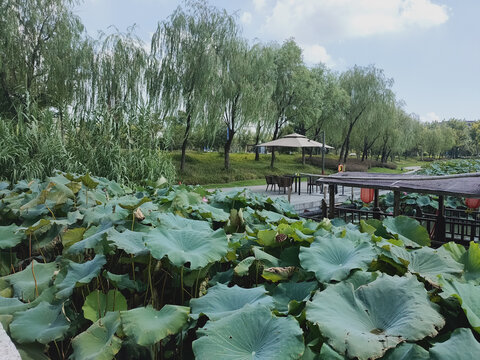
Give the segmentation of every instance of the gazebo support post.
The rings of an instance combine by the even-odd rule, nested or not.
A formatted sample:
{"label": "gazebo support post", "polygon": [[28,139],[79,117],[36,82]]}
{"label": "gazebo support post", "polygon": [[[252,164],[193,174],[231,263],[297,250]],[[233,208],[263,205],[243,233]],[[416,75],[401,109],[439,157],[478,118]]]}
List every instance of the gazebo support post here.
{"label": "gazebo support post", "polygon": [[321,203],[321,207],[322,215],[323,218],[328,217],[327,210],[328,212],[327,208],[328,210],[327,204],[325,200],[326,199],[322,199]]}
{"label": "gazebo support post", "polygon": [[380,190],[376,189],[374,191],[374,200],[373,217],[375,219],[380,219],[380,215],[379,200],[379,191]]}
{"label": "gazebo support post", "polygon": [[305,148],[302,148],[302,165],[305,165]]}
{"label": "gazebo support post", "polygon": [[394,191],[394,207],[393,216],[396,217],[400,215],[400,191]]}
{"label": "gazebo support post", "polygon": [[335,185],[330,184],[329,187],[329,218],[332,219],[335,217]]}
{"label": "gazebo support post", "polygon": [[445,212],[444,195],[439,195],[438,200],[438,213],[436,222],[435,235],[435,241],[441,242],[445,242],[445,235],[446,231],[445,216],[444,217]]}

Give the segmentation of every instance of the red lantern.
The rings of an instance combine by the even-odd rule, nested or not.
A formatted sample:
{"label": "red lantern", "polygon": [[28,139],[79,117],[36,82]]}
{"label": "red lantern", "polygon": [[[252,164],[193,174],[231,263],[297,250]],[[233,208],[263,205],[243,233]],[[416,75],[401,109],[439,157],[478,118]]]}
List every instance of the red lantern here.
{"label": "red lantern", "polygon": [[374,197],[374,189],[368,188],[361,188],[361,190],[360,197],[363,202],[368,204],[369,203],[373,201]]}
{"label": "red lantern", "polygon": [[480,207],[480,199],[476,198],[466,198],[465,201],[466,204],[469,209],[478,209],[476,208]]}

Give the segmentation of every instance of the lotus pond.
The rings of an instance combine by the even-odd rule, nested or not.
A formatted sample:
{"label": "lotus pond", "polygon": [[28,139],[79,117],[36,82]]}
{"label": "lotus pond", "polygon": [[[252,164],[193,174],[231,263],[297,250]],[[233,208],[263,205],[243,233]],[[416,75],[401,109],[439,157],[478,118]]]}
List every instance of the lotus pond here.
{"label": "lotus pond", "polygon": [[480,247],[472,242],[468,249],[450,242],[437,249],[431,248],[428,232],[413,219],[402,217],[368,221],[356,226],[336,220],[316,222],[299,218],[288,203],[237,190],[210,193],[199,187],[161,185],[133,190],[103,178],[60,173],[45,180],[20,181],[16,184],[0,183],[0,321],[24,359],[277,359],[477,359],[480,350]]}

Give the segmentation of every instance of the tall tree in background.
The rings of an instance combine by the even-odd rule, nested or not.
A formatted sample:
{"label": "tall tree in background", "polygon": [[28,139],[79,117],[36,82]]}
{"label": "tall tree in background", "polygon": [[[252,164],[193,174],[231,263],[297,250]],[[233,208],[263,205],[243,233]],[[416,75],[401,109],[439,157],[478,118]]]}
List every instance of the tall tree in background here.
{"label": "tall tree in background", "polygon": [[187,2],[188,6],[184,9],[181,7],[177,8],[167,21],[160,23],[152,39],[151,55],[158,59],[159,67],[151,70],[148,89],[150,97],[161,97],[162,103],[168,113],[178,114],[179,110],[183,111],[182,121],[185,125],[182,146],[180,170],[183,171],[185,167],[185,157],[190,131],[197,121],[208,115],[208,108],[213,103],[212,96],[212,88],[215,73],[218,69],[219,53],[227,41],[237,31],[234,19],[226,13],[199,1],[200,2]]}
{"label": "tall tree in background", "polygon": [[78,52],[82,47],[83,37],[83,26],[79,18],[73,14],[71,9],[75,1],[71,0],[5,0],[0,3],[0,37],[1,41],[0,66],[0,113],[9,116],[16,113],[16,107],[24,105],[28,102],[35,102],[42,108],[53,107],[58,108],[60,112],[64,112],[66,106],[72,100],[74,89],[73,83],[76,79],[76,71]]}
{"label": "tall tree in background", "polygon": [[341,75],[340,79],[341,85],[350,96],[350,105],[346,117],[346,133],[341,148],[339,160],[346,162],[350,148],[350,138],[354,127],[360,122],[366,111],[383,98],[384,92],[393,85],[393,80],[385,77],[382,70],[378,69],[373,66],[365,67],[355,66]]}
{"label": "tall tree in background", "polygon": [[[298,74],[303,65],[301,50],[293,39],[289,39],[275,52],[274,62],[275,66],[275,89],[272,95],[272,101],[275,107],[275,115],[273,127],[273,140],[277,139],[283,126],[289,121],[289,117],[295,109],[295,100],[298,84]],[[275,149],[272,147],[271,162],[271,168],[274,168],[275,154]]]}
{"label": "tall tree in background", "polygon": [[231,147],[235,134],[242,129],[254,118],[262,116],[262,109],[271,99],[273,74],[271,64],[263,57],[268,55],[263,52],[261,47],[257,45],[250,48],[244,39],[236,37],[230,40],[223,49],[221,59],[222,66],[218,74],[219,85],[217,88],[220,108],[223,108],[223,119],[227,132],[224,147],[224,165],[226,170],[230,168],[230,156]]}

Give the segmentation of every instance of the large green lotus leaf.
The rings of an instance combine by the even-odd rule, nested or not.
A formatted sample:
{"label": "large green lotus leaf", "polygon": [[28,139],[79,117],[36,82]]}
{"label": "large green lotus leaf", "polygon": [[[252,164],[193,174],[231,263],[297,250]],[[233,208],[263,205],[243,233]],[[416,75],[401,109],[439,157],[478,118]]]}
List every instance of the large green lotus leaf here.
{"label": "large green lotus leaf", "polygon": [[440,282],[443,291],[439,295],[444,298],[453,297],[457,298],[461,306],[464,311],[469,322],[473,329],[480,333],[480,285],[476,285],[472,283],[464,283],[454,280],[445,280]]}
{"label": "large green lotus leaf", "polygon": [[11,248],[19,244],[25,236],[24,232],[18,231],[19,227],[14,224],[7,226],[0,226],[0,249],[6,249]]}
{"label": "large green lotus leaf", "polygon": [[419,275],[432,284],[438,284],[438,276],[448,277],[451,275],[460,275],[463,270],[463,266],[444,253],[428,247],[424,247],[408,253],[409,257],[405,259],[409,261],[407,269],[411,272]]}
{"label": "large green lotus leaf", "polygon": [[189,229],[203,231],[207,231],[212,229],[209,223],[205,221],[188,219],[181,216],[175,215],[171,213],[159,213],[157,220],[160,226],[164,228],[177,229]]}
{"label": "large green lotus leaf", "polygon": [[235,266],[234,271],[235,275],[239,276],[243,276],[247,275],[251,266],[254,262],[255,261],[255,257],[251,256],[244,259]]}
{"label": "large green lotus leaf", "polygon": [[479,244],[474,242],[470,242],[470,245],[467,251],[463,246],[454,243],[450,243],[443,245],[441,249],[449,253],[452,257],[454,259],[463,265],[464,269],[464,273],[463,276],[466,281],[471,282],[476,284],[480,284],[480,249]]}
{"label": "large green lotus leaf", "polygon": [[223,284],[219,283],[209,289],[206,295],[199,298],[191,299],[190,304],[192,309],[191,314],[194,319],[201,314],[205,314],[211,320],[217,320],[234,313],[248,304],[257,306],[264,305],[273,308],[273,298],[267,295],[264,287],[260,286],[255,288],[247,289],[242,288],[236,285],[229,287]]}
{"label": "large green lotus leaf", "polygon": [[388,351],[384,357],[381,358],[384,360],[430,360],[429,352],[420,346],[415,344],[409,343],[403,343],[395,348]]}
{"label": "large green lotus leaf", "polygon": [[118,199],[118,203],[121,208],[132,211],[136,209],[142,205],[143,204],[151,201],[151,199],[144,197],[140,199],[137,198],[132,196],[125,196],[123,197]]}
{"label": "large green lotus leaf", "polygon": [[223,209],[215,207],[209,204],[203,202],[198,205],[196,205],[192,206],[192,210],[197,212],[202,218],[207,219],[212,219],[213,221],[220,222],[226,222],[230,219],[230,214],[223,210]]}
{"label": "large green lotus leaf", "polygon": [[86,231],[84,235],[84,239],[75,243],[68,248],[66,252],[70,253],[75,254],[83,252],[88,249],[94,249],[96,254],[103,253],[104,246],[103,245],[105,235],[114,228],[111,225],[111,223],[104,223],[100,228],[93,227]]}
{"label": "large green lotus leaf", "polygon": [[102,223],[109,222],[116,224],[121,222],[125,220],[129,215],[129,211],[120,207],[112,201],[104,205],[98,205],[91,208],[85,210],[84,217],[84,223],[89,226],[93,224],[94,225],[98,225]]}
{"label": "large green lotus leaf", "polygon": [[108,233],[107,240],[112,243],[119,249],[123,250],[127,253],[135,256],[139,255],[148,254],[148,250],[145,246],[143,239],[144,234],[140,232],[136,232],[127,230],[121,233],[115,230],[116,229],[111,229]]}
{"label": "large green lotus leaf", "polygon": [[[34,260],[23,270],[4,277],[13,287],[15,296],[26,301],[31,301],[35,299],[36,295],[35,281],[33,274],[34,273],[36,281],[39,296],[46,288],[48,288],[53,280],[54,272],[56,271],[57,267],[55,262],[47,263],[39,263]],[[34,271],[32,274],[32,264]]]}
{"label": "large green lotus leaf", "polygon": [[14,319],[10,326],[10,334],[17,342],[21,343],[38,341],[43,344],[46,344],[54,340],[62,339],[64,334],[68,329],[70,325],[62,311],[62,305],[51,305],[46,302],[41,302],[39,305],[23,312],[18,312],[14,314]]}
{"label": "large green lotus leaf", "polygon": [[389,349],[404,341],[417,341],[429,336],[436,336],[438,328],[444,327],[445,321],[429,300],[424,286],[415,277],[410,275],[403,277],[383,275],[374,281],[355,290],[352,284],[346,283],[341,283],[327,287],[324,291],[317,293],[311,302],[307,302],[306,309],[306,319],[318,325],[323,336],[327,338],[330,345],[340,353],[352,358],[357,356],[359,360],[381,357]]}
{"label": "large green lotus leaf", "polygon": [[177,334],[187,322],[190,309],[188,307],[171,305],[165,305],[159,312],[150,306],[145,308],[138,308],[127,311],[121,312],[121,317],[123,329],[126,335],[133,338],[137,344],[144,346],[151,346],[169,335]]}
{"label": "large green lotus leaf", "polygon": [[115,289],[113,290],[109,290],[107,294],[105,294],[97,290],[92,291],[85,299],[82,309],[84,313],[84,317],[94,322],[101,318],[108,312],[114,312],[123,311],[127,310],[127,302],[125,298],[120,291]]}
{"label": "large green lotus leaf", "polygon": [[193,342],[193,350],[197,360],[220,359],[243,360],[247,359],[264,360],[283,360],[300,358],[304,350],[302,331],[297,321],[291,316],[279,318],[274,316],[267,307],[260,306],[252,307],[250,306],[229,316],[216,321],[208,321],[205,326],[197,331],[198,339]]}
{"label": "large green lotus leaf", "polygon": [[63,234],[62,238],[62,242],[64,249],[68,249],[69,247],[82,240],[85,232],[87,228],[80,227],[78,228],[73,228],[69,229]]}
{"label": "large green lotus leaf", "polygon": [[421,226],[417,220],[404,216],[398,216],[396,217],[388,217],[383,220],[383,225],[389,233],[393,234],[398,236],[398,239],[402,240],[406,246],[411,247],[430,246],[430,238],[428,233],[426,229],[422,226]]}
{"label": "large green lotus leaf", "polygon": [[366,270],[371,262],[376,256],[372,246],[365,242],[358,244],[347,239],[338,238],[333,235],[322,237],[317,237],[310,247],[301,247],[299,256],[302,267],[307,270],[314,272],[317,279],[321,282],[340,281],[346,278],[353,269],[362,269]]}
{"label": "large green lotus leaf", "polygon": [[46,351],[46,346],[38,343],[25,343],[27,344],[16,345],[17,349],[20,355],[22,360],[51,360],[51,358],[47,357],[44,353],[45,349]]}
{"label": "large green lotus leaf", "polygon": [[471,330],[466,328],[458,328],[453,331],[451,337],[445,342],[434,344],[430,350],[430,360],[470,360],[477,359],[480,352],[480,344],[473,335]]}
{"label": "large green lotus leaf", "polygon": [[170,262],[176,266],[183,266],[187,263],[190,263],[190,269],[196,269],[207,266],[210,263],[221,260],[228,252],[228,241],[225,233],[223,229],[214,230],[174,229],[155,228],[144,237],[147,248],[149,248],[153,257],[159,260],[167,256]]}
{"label": "large green lotus leaf", "polygon": [[275,288],[271,293],[274,300],[275,309],[281,312],[287,312],[290,301],[294,300],[299,302],[307,300],[310,298],[312,292],[318,289],[318,284],[315,280],[310,282],[303,282],[295,283],[291,282],[281,283],[277,286]]}
{"label": "large green lotus leaf", "polygon": [[121,340],[114,335],[121,323],[119,312],[108,312],[105,316],[94,323],[89,328],[72,339],[73,352],[72,359],[77,360],[112,360],[121,348]]}
{"label": "large green lotus leaf", "polygon": [[345,281],[353,285],[355,290],[356,289],[361,286],[364,285],[368,284],[376,280],[381,273],[378,271],[372,272],[368,272],[360,270],[352,273]]}
{"label": "large green lotus leaf", "polygon": [[25,303],[16,298],[8,298],[0,296],[0,315],[5,314],[12,314],[16,312],[23,311],[32,308],[36,306],[42,302],[52,302],[54,299],[54,294],[56,290],[54,287],[49,287],[42,292],[38,298],[33,301]]}
{"label": "large green lotus leaf", "polygon": [[106,259],[104,255],[96,255],[94,259],[90,261],[83,263],[79,264],[72,261],[68,261],[67,273],[61,282],[57,283],[57,281],[55,282],[58,290],[57,298],[63,299],[68,297],[72,294],[73,290],[77,284],[87,284],[100,273],[101,268],[106,264]]}

